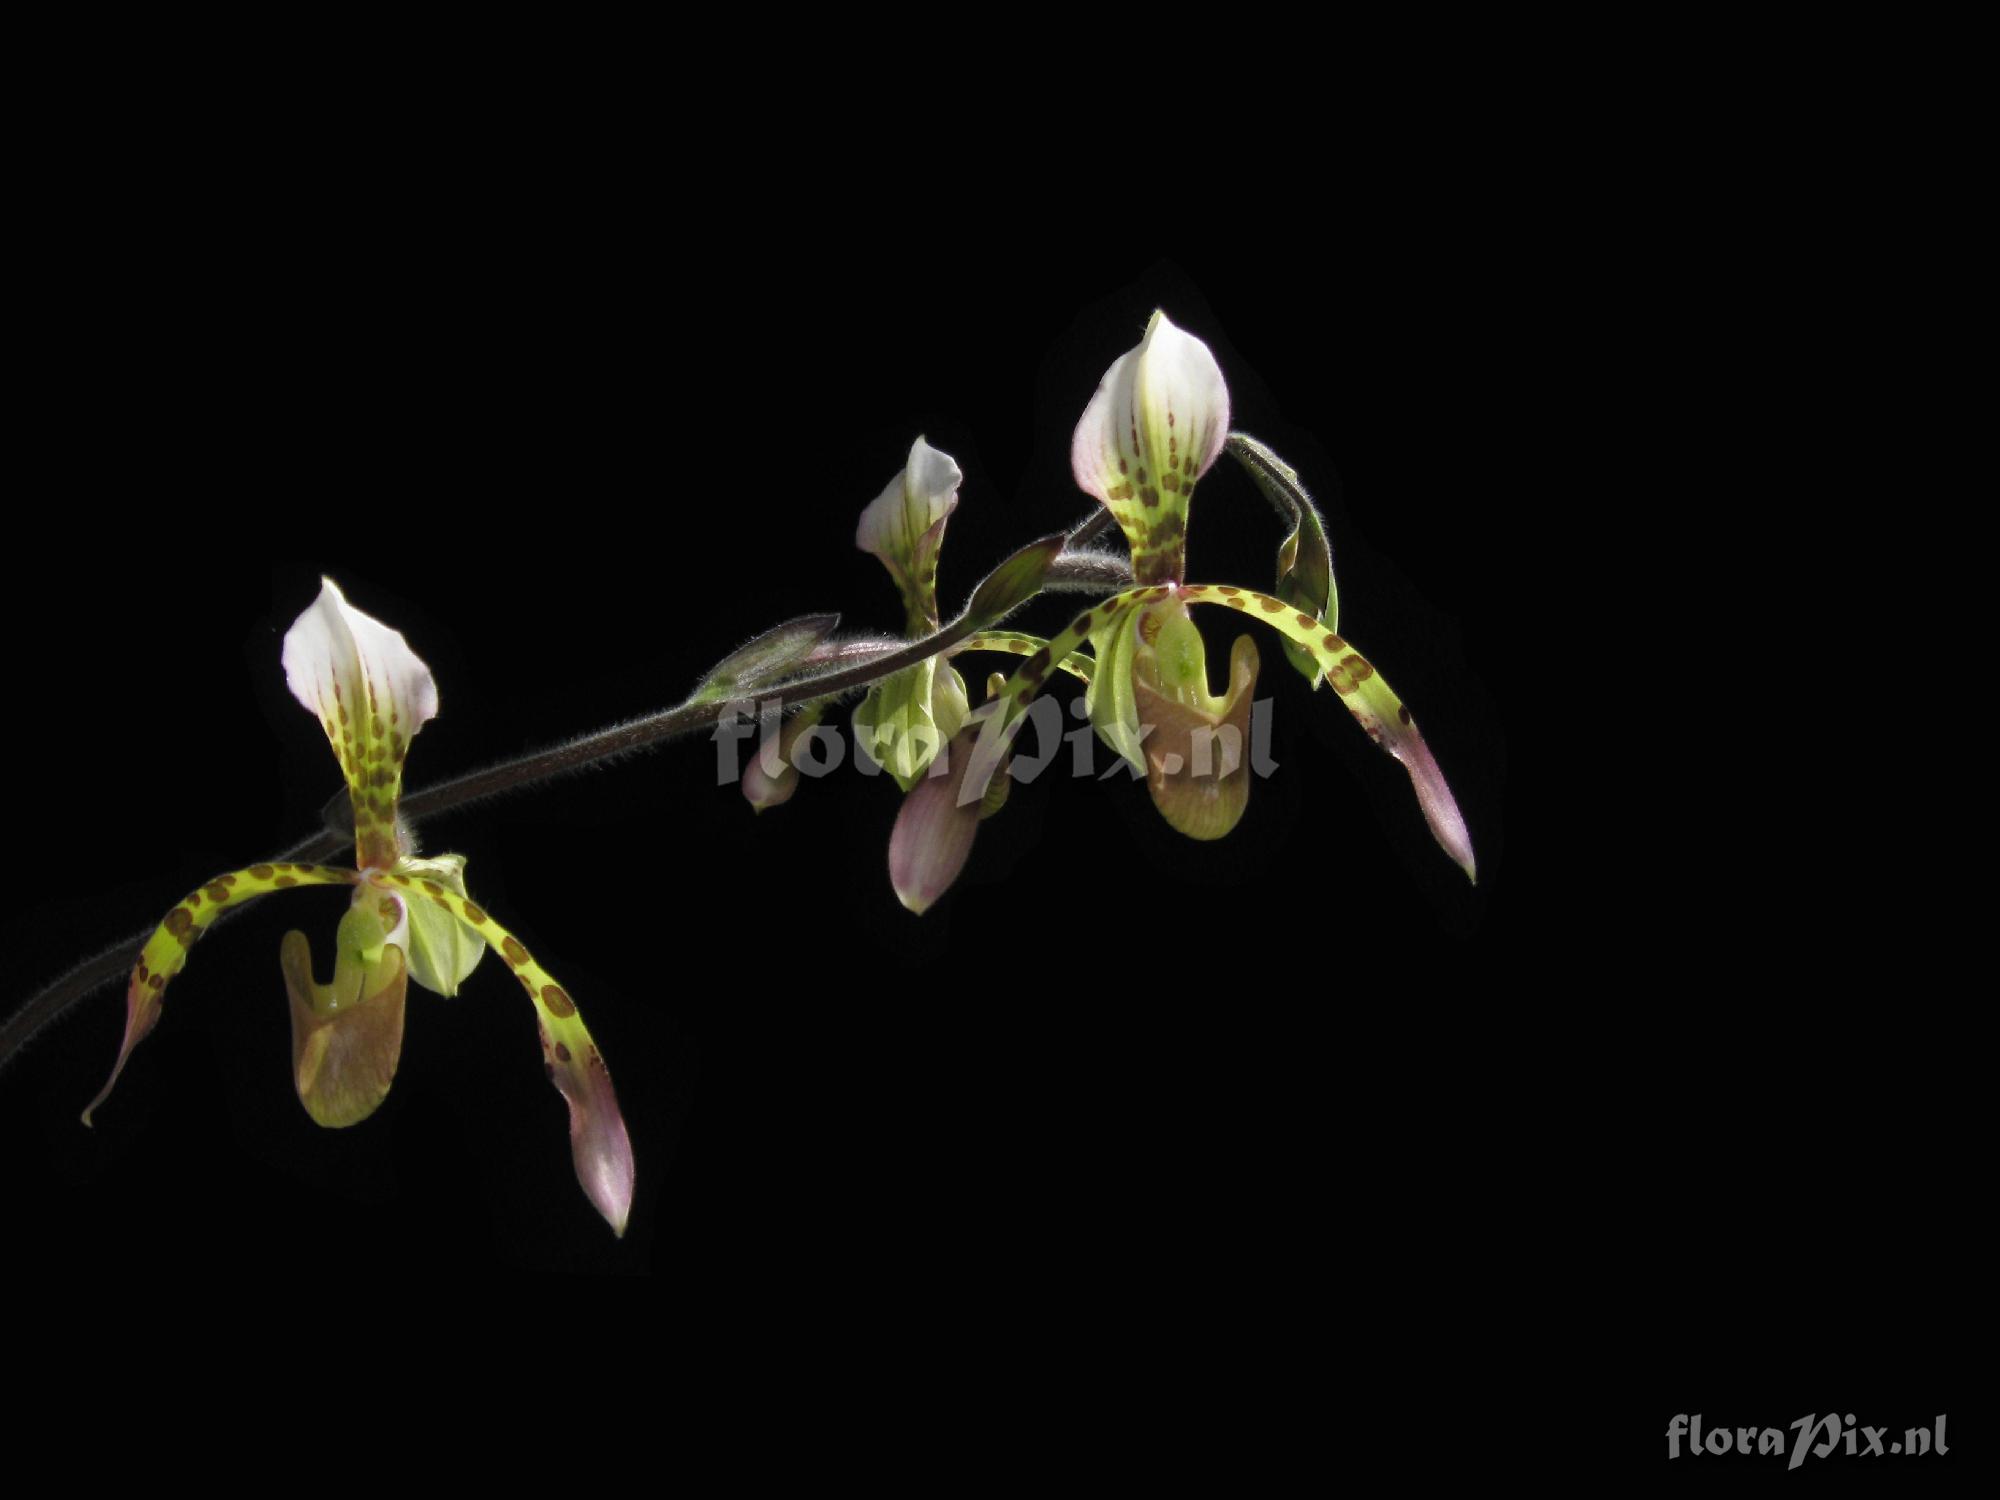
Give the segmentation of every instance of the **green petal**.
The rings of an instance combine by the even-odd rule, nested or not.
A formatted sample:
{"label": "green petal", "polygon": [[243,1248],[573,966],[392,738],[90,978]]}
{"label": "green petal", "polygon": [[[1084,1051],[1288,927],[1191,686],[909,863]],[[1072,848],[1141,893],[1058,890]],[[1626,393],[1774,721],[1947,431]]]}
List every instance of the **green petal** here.
{"label": "green petal", "polygon": [[[478,930],[454,915],[449,908],[421,900],[409,906],[408,963],[410,977],[427,990],[445,996],[454,996],[479,963],[487,947]],[[465,895],[464,856],[449,854],[425,859],[403,859],[395,867],[395,872],[433,882],[461,898]]]}
{"label": "green petal", "polygon": [[1185,586],[1179,592],[1188,601],[1231,608],[1271,627],[1306,650],[1340,697],[1343,705],[1376,743],[1403,764],[1410,777],[1433,838],[1470,878],[1476,881],[1476,869],[1469,834],[1447,784],[1410,713],[1374,667],[1339,636],[1310,615],[1273,596],[1227,586]]}
{"label": "green petal", "polygon": [[568,993],[535,960],[518,938],[472,901],[410,876],[391,874],[384,879],[411,892],[413,908],[425,899],[465,920],[484,936],[527,992],[535,1008],[545,1063],[551,1080],[569,1105],[573,1162],[583,1190],[616,1233],[623,1235],[630,1209],[634,1183],[634,1166],[629,1138],[605,1062]]}
{"label": "green petal", "polygon": [[84,1124],[91,1125],[93,1113],[109,1096],[135,1046],[157,1025],[165,986],[183,967],[189,950],[223,908],[275,891],[306,885],[355,885],[360,878],[356,871],[291,863],[259,864],[214,878],[174,907],[144,946],[128,983],[126,1024],[119,1054],[109,1079],[82,1114]]}
{"label": "green petal", "polygon": [[[982,631],[969,636],[956,652],[983,651],[998,652],[1029,657],[1048,647],[1048,639],[1022,632]],[[1092,681],[1096,664],[1092,657],[1071,651],[1054,663],[1056,667],[1086,684]]]}

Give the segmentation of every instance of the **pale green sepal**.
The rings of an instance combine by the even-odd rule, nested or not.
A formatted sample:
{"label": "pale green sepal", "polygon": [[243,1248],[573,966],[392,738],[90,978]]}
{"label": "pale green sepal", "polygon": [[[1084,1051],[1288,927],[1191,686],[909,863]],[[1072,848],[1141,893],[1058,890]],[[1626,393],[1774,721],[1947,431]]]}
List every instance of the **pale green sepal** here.
{"label": "pale green sepal", "polygon": [[1098,665],[1084,697],[1092,726],[1107,745],[1143,775],[1146,770],[1137,706],[1132,686],[1132,667],[1140,623],[1148,611],[1142,607],[1123,611],[1089,637]]}
{"label": "pale green sepal", "polygon": [[889,772],[906,794],[920,780],[941,749],[964,723],[969,707],[963,680],[955,669],[932,658],[876,683],[853,712],[853,725],[861,752]]}
{"label": "pale green sepal", "polygon": [[[409,976],[424,988],[446,997],[453,996],[478,965],[487,948],[486,940],[445,905],[433,901],[413,900],[406,903],[409,917],[408,940]],[[449,854],[426,859],[406,859],[398,863],[395,873],[441,886],[465,900],[464,856]]]}

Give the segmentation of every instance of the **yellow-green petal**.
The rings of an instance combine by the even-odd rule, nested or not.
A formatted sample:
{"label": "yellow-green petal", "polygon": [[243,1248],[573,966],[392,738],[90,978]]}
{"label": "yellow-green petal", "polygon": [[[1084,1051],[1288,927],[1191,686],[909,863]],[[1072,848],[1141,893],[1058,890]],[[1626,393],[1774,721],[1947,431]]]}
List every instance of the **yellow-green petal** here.
{"label": "yellow-green petal", "polygon": [[623,1235],[630,1212],[634,1183],[634,1157],[607,1066],[569,994],[537,963],[521,941],[471,899],[449,892],[439,884],[392,873],[385,881],[410,891],[413,906],[426,900],[462,918],[480,932],[527,993],[535,1009],[546,1070],[569,1107],[573,1163],[582,1189],[617,1234]]}
{"label": "yellow-green petal", "polygon": [[1372,665],[1339,635],[1310,615],[1273,596],[1230,586],[1194,586],[1181,587],[1179,593],[1190,602],[1226,607],[1264,623],[1307,650],[1348,711],[1377,744],[1402,764],[1412,781],[1422,811],[1435,840],[1471,880],[1476,881],[1476,865],[1468,831],[1448,785],[1408,709]]}
{"label": "yellow-green petal", "polygon": [[[978,651],[998,652],[1027,657],[1047,648],[1049,643],[1046,638],[1022,632],[1002,631],[980,631],[973,634],[950,654]],[[1072,650],[1054,663],[1057,668],[1086,684],[1092,681],[1096,665],[1094,658]]]}
{"label": "yellow-green petal", "polygon": [[185,964],[188,952],[223,909],[271,892],[307,885],[354,885],[360,878],[355,871],[295,863],[269,863],[219,875],[184,898],[169,913],[145,944],[128,982],[126,1024],[119,1054],[109,1079],[82,1114],[84,1124],[91,1125],[93,1113],[108,1098],[135,1046],[157,1025],[165,986]]}

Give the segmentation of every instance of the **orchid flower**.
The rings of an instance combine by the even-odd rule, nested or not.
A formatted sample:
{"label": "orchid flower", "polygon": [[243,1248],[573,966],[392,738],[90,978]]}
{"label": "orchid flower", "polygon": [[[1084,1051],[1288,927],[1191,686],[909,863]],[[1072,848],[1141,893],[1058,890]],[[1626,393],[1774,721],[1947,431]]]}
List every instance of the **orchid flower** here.
{"label": "orchid flower", "polygon": [[407,980],[444,995],[454,995],[490,946],[496,948],[535,1006],[545,1065],[569,1107],[573,1161],[585,1193],[617,1234],[624,1234],[634,1186],[633,1154],[606,1064],[569,995],[512,934],[466,894],[462,856],[416,858],[397,814],[403,765],[412,739],[439,709],[432,673],[399,633],[350,605],[332,580],[323,580],[321,593],[284,637],[282,663],[291,692],[321,722],[344,773],[355,823],[355,869],[293,863],[258,864],[217,877],[176,904],[145,945],[128,982],[125,1035],[111,1077],[83,1115],[86,1125],[111,1092],[135,1047],[158,1022],[164,988],[186,961],[189,950],[224,909],[272,892],[308,886],[346,886],[351,904],[337,926],[332,982],[317,981],[306,935],[294,930],[281,943],[280,962],[293,1020],[293,1074],[299,1099],[314,1122],[333,1129],[356,1124],[376,1111],[390,1089],[401,1052]]}
{"label": "orchid flower", "polygon": [[[946,748],[971,725],[990,716],[991,708],[971,709],[963,677],[947,658],[971,651],[1033,652],[1045,643],[1017,632],[976,631],[941,657],[931,657],[874,684],[852,717],[860,750],[890,772],[906,796],[889,848],[892,883],[904,905],[920,914],[943,889],[929,890],[931,875],[940,865],[931,830],[944,835],[947,848],[961,840],[969,849],[970,835],[951,819],[939,824],[932,818],[951,759]],[[962,474],[954,459],[917,437],[905,467],[865,509],[857,526],[856,545],[880,559],[903,595],[909,639],[937,632],[936,570],[946,522],[957,505]],[[992,816],[1004,804],[1009,782],[997,776],[976,810],[977,817]],[[756,806],[766,779],[745,775],[744,788]],[[1071,668],[1087,676],[1088,662],[1078,657]],[[773,796],[790,795],[782,783]],[[954,874],[959,863],[947,856]]]}
{"label": "orchid flower", "polygon": [[[918,436],[905,467],[863,512],[856,531],[856,547],[877,557],[895,581],[905,605],[908,637],[914,640],[939,629],[936,595],[937,564],[947,520],[957,505],[962,474],[956,462]],[[946,742],[959,731],[969,710],[965,684],[957,670],[935,656],[873,684],[851,719],[862,751],[889,772],[907,794]]]}
{"label": "orchid flower", "polygon": [[1450,791],[1407,709],[1375,668],[1339,634],[1331,567],[1316,515],[1304,515],[1281,551],[1278,593],[1183,582],[1187,517],[1193,489],[1232,440],[1277,465],[1262,445],[1229,433],[1229,394],[1209,347],[1156,311],[1140,344],[1111,364],[1079,422],[1071,444],[1076,483],[1105,506],[1128,540],[1136,587],[1106,598],[1038,648],[979,712],[986,727],[951,746],[958,763],[908,800],[894,838],[910,885],[929,903],[952,883],[969,853],[979,814],[1030,702],[1055,667],[1076,671],[1077,651],[1087,643],[1092,652],[1087,708],[1099,737],[1145,778],[1155,804],[1173,827],[1197,839],[1218,839],[1232,830],[1246,808],[1249,786],[1244,742],[1259,659],[1253,639],[1240,635],[1232,647],[1222,693],[1211,691],[1205,644],[1190,615],[1196,603],[1230,609],[1275,629],[1309,681],[1326,681],[1371,739],[1406,766],[1433,837],[1472,880],[1476,870],[1469,835]]}

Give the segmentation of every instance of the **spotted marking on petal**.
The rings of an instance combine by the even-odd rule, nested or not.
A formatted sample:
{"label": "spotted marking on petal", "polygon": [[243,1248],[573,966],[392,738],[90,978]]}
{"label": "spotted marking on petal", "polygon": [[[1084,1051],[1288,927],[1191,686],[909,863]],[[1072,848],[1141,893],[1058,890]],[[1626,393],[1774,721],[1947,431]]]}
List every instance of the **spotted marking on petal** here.
{"label": "spotted marking on petal", "polygon": [[[1402,764],[1410,776],[1428,826],[1440,846],[1472,878],[1476,878],[1473,853],[1468,832],[1448,786],[1406,707],[1371,664],[1336,634],[1331,633],[1274,597],[1244,590],[1247,597],[1254,599],[1272,627],[1306,650],[1334,688],[1340,700],[1368,736]],[[1225,602],[1238,605],[1233,596]]]}
{"label": "spotted marking on petal", "polygon": [[532,957],[518,939],[488,915],[484,924],[500,944],[536,1008],[538,1034],[551,1081],[568,1103],[573,1164],[586,1195],[615,1231],[622,1236],[633,1198],[634,1166],[629,1138],[607,1068],[579,1012],[565,990]]}
{"label": "spotted marking on petal", "polygon": [[[1050,643],[1039,638],[976,632],[957,649],[961,652],[991,651],[1031,657],[1047,648]],[[1056,668],[1087,684],[1092,680],[1095,664],[1091,657],[1072,651],[1053,663]],[[1073,625],[1071,630],[1081,638],[1087,635],[1087,625],[1081,632]],[[1080,618],[1078,625],[1090,617],[1086,615]]]}
{"label": "spotted marking on petal", "polygon": [[260,865],[214,879],[203,888],[209,899],[203,904],[198,893],[172,908],[143,947],[128,981],[126,1027],[118,1058],[109,1080],[84,1112],[85,1123],[110,1094],[133,1049],[157,1023],[164,987],[183,967],[189,950],[225,908],[297,884],[353,885],[359,877],[354,871],[297,864],[289,866],[297,875],[278,875],[276,865]]}

